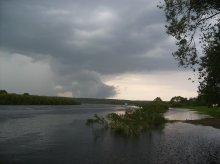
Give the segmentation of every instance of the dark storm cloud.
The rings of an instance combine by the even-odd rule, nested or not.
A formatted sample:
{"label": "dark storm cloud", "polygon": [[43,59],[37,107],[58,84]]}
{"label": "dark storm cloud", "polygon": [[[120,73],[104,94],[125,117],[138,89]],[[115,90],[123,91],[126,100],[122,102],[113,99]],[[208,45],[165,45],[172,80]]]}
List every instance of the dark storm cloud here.
{"label": "dark storm cloud", "polygon": [[[81,92],[80,96],[92,96],[104,97],[111,96],[116,93],[113,87],[105,85],[100,79],[100,74],[117,74],[135,71],[149,71],[172,70],[177,66],[171,62],[169,55],[172,47],[167,44],[167,38],[164,33],[163,22],[163,16],[160,10],[156,8],[156,2],[148,0],[123,0],[119,1],[113,0],[109,1],[105,0],[66,0],[62,1],[54,0],[38,1],[32,0],[0,1],[0,18],[1,22],[0,31],[1,39],[0,48],[5,51],[14,52],[29,56],[36,60],[40,60],[46,57],[51,57],[53,62],[49,63],[54,71],[58,73],[61,77],[69,80],[59,80],[61,85],[72,88],[73,92],[77,93]],[[83,72],[89,70],[85,75],[89,77],[94,76],[87,83],[85,79],[81,79],[82,76],[73,74],[73,72]],[[95,90],[88,90],[88,86],[94,86]],[[78,85],[72,85],[75,80]]]}
{"label": "dark storm cloud", "polygon": [[114,87],[113,86],[109,86],[103,83],[102,82],[99,75],[95,72],[87,71],[80,71],[82,72],[78,72],[75,76],[72,77],[74,78],[69,89],[72,90],[73,93],[75,97],[95,97],[99,98],[108,97],[114,96],[116,93],[116,91]]}

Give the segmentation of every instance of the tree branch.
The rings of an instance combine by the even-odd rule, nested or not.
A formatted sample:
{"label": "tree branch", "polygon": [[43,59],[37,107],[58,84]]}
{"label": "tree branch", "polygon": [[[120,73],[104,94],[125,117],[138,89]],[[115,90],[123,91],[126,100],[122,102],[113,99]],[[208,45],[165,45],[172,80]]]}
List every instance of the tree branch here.
{"label": "tree branch", "polygon": [[208,17],[202,19],[197,22],[197,24],[198,24],[203,21],[207,20],[219,14],[220,14],[220,12],[218,12]]}

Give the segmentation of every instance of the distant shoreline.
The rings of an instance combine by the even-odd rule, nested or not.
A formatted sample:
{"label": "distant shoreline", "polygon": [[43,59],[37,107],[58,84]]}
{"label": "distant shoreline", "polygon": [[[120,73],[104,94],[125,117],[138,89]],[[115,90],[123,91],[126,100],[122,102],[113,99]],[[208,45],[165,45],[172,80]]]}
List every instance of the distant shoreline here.
{"label": "distant shoreline", "polygon": [[65,97],[45,96],[31,95],[27,93],[22,94],[10,93],[6,93],[8,92],[4,90],[0,90],[0,105],[71,105],[90,104],[107,104],[118,105],[122,105],[126,104],[131,105],[143,104],[151,102],[152,101],[146,101],[128,100],[111,99],[97,98],[77,98]]}
{"label": "distant shoreline", "polygon": [[22,94],[18,94],[4,93],[5,94],[0,94],[0,105],[80,105],[81,103],[80,101],[74,98],[60,97],[59,97],[41,96],[25,94],[21,95]]}

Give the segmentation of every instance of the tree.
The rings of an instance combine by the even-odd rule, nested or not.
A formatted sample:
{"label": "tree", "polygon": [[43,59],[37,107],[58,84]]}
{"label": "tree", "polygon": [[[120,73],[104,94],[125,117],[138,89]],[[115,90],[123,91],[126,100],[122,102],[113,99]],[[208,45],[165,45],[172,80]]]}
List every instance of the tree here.
{"label": "tree", "polygon": [[153,101],[158,102],[162,102],[162,99],[160,97],[156,97]]}
{"label": "tree", "polygon": [[[164,0],[164,4],[159,6],[160,8],[164,10],[167,22],[166,28],[169,35],[175,37],[176,41],[176,45],[178,46],[178,50],[173,53],[174,57],[178,60],[180,65],[188,66],[192,66],[199,63],[200,61],[197,48],[199,45],[203,48],[206,47],[209,41],[213,40],[215,34],[219,32],[219,25],[220,5],[219,0]],[[199,43],[194,40],[197,39],[196,36],[199,36]]]}
{"label": "tree", "polygon": [[171,102],[180,103],[188,101],[186,100],[188,99],[180,96],[174,96],[176,97],[172,97],[170,101]]}
{"label": "tree", "polygon": [[[202,58],[202,65],[200,68],[200,78],[203,79],[200,83],[199,90],[199,98],[203,100],[209,104],[216,104],[216,103],[220,104],[220,60],[220,44],[215,45],[214,43],[208,47],[206,51],[206,56]],[[219,38],[220,40],[220,35]]]}
{"label": "tree", "polygon": [[0,94],[7,94],[7,91],[5,90],[0,90]]}
{"label": "tree", "polygon": [[24,96],[29,96],[31,94],[27,93],[23,93]]}
{"label": "tree", "polygon": [[[195,71],[199,71],[200,78],[199,94],[207,97],[208,95],[214,98],[216,94],[219,96],[220,94],[218,89],[220,84],[218,76],[220,68],[218,67],[220,52],[219,54],[220,36],[220,0],[164,0],[164,3],[158,7],[164,10],[167,22],[166,28],[169,35],[173,36],[176,40],[176,44],[178,47],[177,51],[172,54],[178,62],[180,66],[189,67]],[[208,99],[210,103],[216,101],[213,99]]]}
{"label": "tree", "polygon": [[186,98],[179,96],[174,96],[176,97],[172,97],[170,101],[170,104],[175,107],[183,105],[186,105],[187,101],[187,98]]}

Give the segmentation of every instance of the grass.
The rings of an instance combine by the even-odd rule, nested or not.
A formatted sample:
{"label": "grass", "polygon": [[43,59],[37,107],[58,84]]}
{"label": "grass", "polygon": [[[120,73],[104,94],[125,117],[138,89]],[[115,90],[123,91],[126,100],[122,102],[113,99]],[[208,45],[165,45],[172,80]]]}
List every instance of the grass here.
{"label": "grass", "polygon": [[125,114],[121,115],[119,115],[115,113],[110,113],[106,116],[105,117],[99,116],[95,113],[94,118],[90,119],[88,119],[86,125],[90,126],[94,124],[98,124],[102,125],[105,129],[109,129],[115,133],[118,134],[129,136],[137,136],[144,132],[148,130],[160,128],[163,128],[164,124],[166,121],[162,114],[168,110],[168,108],[165,103],[159,102],[155,102],[144,105],[143,105],[139,108],[131,112],[125,112]]}
{"label": "grass", "polygon": [[215,108],[204,106],[186,106],[186,108],[188,108],[203,114],[207,114],[215,118],[220,118],[220,107],[215,107]]}

